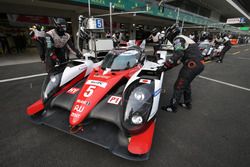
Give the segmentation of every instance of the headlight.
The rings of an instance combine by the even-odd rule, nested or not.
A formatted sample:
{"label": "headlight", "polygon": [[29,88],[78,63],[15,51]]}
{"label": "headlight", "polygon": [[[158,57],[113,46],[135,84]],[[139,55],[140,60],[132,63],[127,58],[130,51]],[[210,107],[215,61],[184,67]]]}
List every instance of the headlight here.
{"label": "headlight", "polygon": [[135,99],[139,101],[143,101],[145,99],[145,95],[144,94],[141,90],[134,93],[134,95]]}
{"label": "headlight", "polygon": [[56,83],[58,82],[55,82],[59,80],[54,76],[53,75],[50,79],[52,83]]}
{"label": "headlight", "polygon": [[151,111],[153,99],[154,86],[154,82],[149,83],[151,84],[139,83],[138,80],[137,80],[128,87],[124,93],[124,95],[123,100],[124,98],[123,108],[124,112],[122,120],[122,124],[125,129],[130,133],[137,133],[142,130],[143,130],[146,125],[147,125],[147,121],[149,117]]}
{"label": "headlight", "polygon": [[131,120],[133,124],[137,125],[142,124],[143,120],[142,116],[138,115],[133,115],[135,116],[132,116]]}

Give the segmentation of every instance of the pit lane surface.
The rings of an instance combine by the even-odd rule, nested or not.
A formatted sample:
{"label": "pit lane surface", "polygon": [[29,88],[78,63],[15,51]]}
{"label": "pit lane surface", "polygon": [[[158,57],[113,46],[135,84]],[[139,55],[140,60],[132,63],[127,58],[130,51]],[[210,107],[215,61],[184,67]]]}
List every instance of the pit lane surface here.
{"label": "pit lane surface", "polygon": [[[133,162],[122,159],[113,155],[107,150],[100,147],[48,127],[36,125],[32,123],[26,118],[25,111],[27,106],[37,100],[40,96],[40,90],[43,80],[43,76],[5,82],[0,82],[0,90],[1,94],[0,99],[0,167],[26,166],[39,167],[50,166],[67,167],[71,166],[104,167],[123,167],[127,166],[160,167],[209,167],[213,166],[218,167],[250,167],[250,91],[247,90],[250,88],[250,53],[249,46],[239,46],[231,49],[226,56],[223,64],[219,64],[214,62],[207,63],[204,71],[201,76],[196,78],[192,84],[193,96],[193,108],[190,112],[180,108],[176,114],[172,113],[167,113],[159,110],[158,117],[150,160],[143,162]],[[11,66],[4,66],[0,67],[0,80],[44,73],[44,66],[40,63],[33,63]],[[167,103],[172,93],[172,88],[180,67],[177,67],[165,73],[164,86],[165,93],[161,94],[161,105]],[[212,80],[221,81],[223,82],[216,82]]]}

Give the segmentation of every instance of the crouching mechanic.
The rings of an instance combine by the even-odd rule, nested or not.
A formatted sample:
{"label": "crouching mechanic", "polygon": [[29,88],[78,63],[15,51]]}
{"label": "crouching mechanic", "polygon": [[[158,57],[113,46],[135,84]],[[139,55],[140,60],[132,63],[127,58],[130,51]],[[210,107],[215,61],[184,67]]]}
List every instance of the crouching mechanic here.
{"label": "crouching mechanic", "polygon": [[75,55],[79,58],[82,57],[81,53],[76,49],[75,48],[69,34],[66,31],[66,22],[65,20],[61,18],[58,18],[54,20],[55,22],[55,28],[47,32],[46,33],[46,71],[49,72],[50,72],[57,63],[60,64],[66,62],[68,59],[69,61],[69,52]]}
{"label": "crouching mechanic", "polygon": [[[175,24],[173,26],[169,27],[166,31],[166,37],[169,41],[173,43],[174,48],[174,52],[172,56],[165,62],[161,69],[158,70],[163,71],[165,71],[170,69],[178,65],[178,64],[183,63],[183,66],[180,71],[177,79],[174,86],[174,90],[173,95],[170,101],[170,104],[166,106],[162,106],[162,110],[164,110],[170,112],[176,112],[177,106],[180,105],[185,108],[187,109],[191,109],[191,85],[190,85],[194,78],[203,71],[204,67],[203,62],[201,55],[201,53],[197,45],[193,40],[188,37],[183,35],[179,35],[180,31],[179,27]],[[183,94],[184,98],[184,102],[180,104],[180,101]]]}

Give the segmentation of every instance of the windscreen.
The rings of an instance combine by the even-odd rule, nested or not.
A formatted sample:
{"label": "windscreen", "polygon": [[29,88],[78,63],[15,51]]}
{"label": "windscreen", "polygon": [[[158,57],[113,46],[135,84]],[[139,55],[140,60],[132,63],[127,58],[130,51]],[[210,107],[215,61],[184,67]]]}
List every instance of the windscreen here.
{"label": "windscreen", "polygon": [[104,69],[108,68],[114,71],[120,70],[124,70],[132,68],[136,65],[137,65],[138,61],[140,57],[140,55],[139,51],[133,50],[128,50],[130,51],[126,51],[119,54],[113,52],[109,52],[105,57],[103,62],[101,68]]}

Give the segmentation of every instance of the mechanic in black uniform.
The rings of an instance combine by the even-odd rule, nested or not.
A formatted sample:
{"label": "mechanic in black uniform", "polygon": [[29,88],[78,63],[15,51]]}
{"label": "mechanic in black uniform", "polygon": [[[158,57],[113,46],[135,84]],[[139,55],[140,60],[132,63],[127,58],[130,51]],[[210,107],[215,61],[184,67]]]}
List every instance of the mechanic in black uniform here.
{"label": "mechanic in black uniform", "polygon": [[[170,104],[166,106],[162,106],[162,109],[169,112],[176,112],[177,106],[180,105],[185,108],[187,109],[191,109],[191,85],[190,85],[194,78],[203,71],[204,67],[202,58],[201,53],[197,45],[193,40],[188,37],[183,35],[179,35],[180,31],[179,27],[175,24],[174,24],[166,30],[166,37],[172,44],[173,42],[174,50],[173,56],[170,57],[165,63],[160,70],[161,71],[165,71],[170,69],[176,66],[181,63],[183,63],[183,66],[180,71],[177,79],[174,86],[174,90],[173,95],[170,101]],[[183,94],[184,98],[184,102],[180,104],[180,101]]]}
{"label": "mechanic in black uniform", "polygon": [[114,46],[115,47],[119,46],[121,40],[120,37],[120,31],[116,30],[118,31],[114,31],[116,32],[112,35],[112,38]]}
{"label": "mechanic in black uniform", "polygon": [[82,56],[80,52],[75,48],[69,34],[67,33],[66,32],[66,23],[65,19],[59,18],[58,18],[54,20],[55,22],[55,28],[47,32],[46,33],[46,71],[49,72],[57,63],[60,64],[67,61],[69,58],[68,51],[75,55],[79,58]]}
{"label": "mechanic in black uniform", "polygon": [[231,42],[227,34],[225,33],[221,33],[220,36],[222,38],[222,42],[224,46],[224,47],[221,52],[219,56],[219,59],[217,61],[218,63],[222,63],[226,52],[231,49]]}
{"label": "mechanic in black uniform", "polygon": [[152,29],[150,36],[146,39],[151,40],[152,40],[152,41],[154,45],[153,44],[154,52],[153,54],[155,55],[159,49],[160,47],[159,40],[161,39],[159,38],[161,34],[159,30],[157,29],[159,28],[153,28],[153,31]]}

